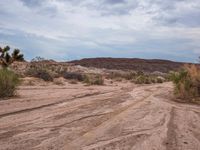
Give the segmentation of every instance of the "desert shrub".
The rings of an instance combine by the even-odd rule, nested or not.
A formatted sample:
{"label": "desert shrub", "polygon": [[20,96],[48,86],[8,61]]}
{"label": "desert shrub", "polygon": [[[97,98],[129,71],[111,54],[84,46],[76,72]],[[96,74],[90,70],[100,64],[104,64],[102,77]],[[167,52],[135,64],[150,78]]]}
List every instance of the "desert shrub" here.
{"label": "desert shrub", "polygon": [[28,69],[26,73],[28,76],[39,78],[44,80],[45,81],[53,81],[53,77],[52,76],[48,70],[44,68],[40,68],[32,67]]}
{"label": "desert shrub", "polygon": [[67,68],[67,66],[63,66],[61,63],[61,65],[57,63],[52,60],[48,60],[40,57],[35,57],[37,58],[32,59],[30,63],[28,68],[33,71],[44,70],[50,74],[52,78],[57,78],[62,77],[63,73],[66,72]]}
{"label": "desert shrub", "polygon": [[103,85],[104,84],[104,80],[102,76],[100,75],[85,75],[85,77],[84,82],[89,85]]}
{"label": "desert shrub", "polygon": [[181,71],[177,72],[171,73],[171,77],[170,77],[173,82],[175,86],[175,93],[179,98],[188,100],[189,101],[194,101],[198,99],[199,99],[200,95],[200,70],[197,66],[193,65],[189,65],[191,66],[185,66]]}
{"label": "desert shrub", "polygon": [[164,82],[164,78],[160,77],[157,77],[156,79],[156,83],[163,83]]}
{"label": "desert shrub", "polygon": [[137,84],[146,84],[159,83],[163,83],[165,80],[165,78],[160,76],[150,75],[148,74],[144,75],[146,74],[142,74],[137,76],[133,79],[132,78],[132,82],[133,82]]}
{"label": "desert shrub", "polygon": [[134,77],[138,74],[134,72],[129,72],[125,74],[124,74],[123,78],[125,78],[127,80],[132,80],[134,78],[136,78]]}
{"label": "desert shrub", "polygon": [[45,81],[53,81],[53,77],[51,75],[48,70],[42,69],[36,71],[39,71],[37,72],[36,72],[35,77],[37,77],[43,79]]}
{"label": "desert shrub", "polygon": [[145,84],[160,83],[164,83],[162,82],[166,81],[165,77],[161,76],[160,75],[164,75],[162,74],[160,72],[158,77],[158,74],[145,73],[141,71],[136,72],[132,71],[127,71],[129,72],[112,72],[110,73],[108,78],[113,79],[115,79],[117,81],[122,81],[123,79],[127,80],[131,80],[133,82],[137,84]]}
{"label": "desert shrub", "polygon": [[151,78],[147,77],[146,76],[144,84],[151,84],[152,83]]}
{"label": "desert shrub", "polygon": [[113,79],[115,79],[117,81],[122,81],[122,79],[129,80],[130,80],[135,83],[138,84],[145,84],[158,83],[162,83],[164,82],[164,78],[162,78],[153,74],[148,73],[150,74],[148,74],[141,71],[136,72],[130,71],[128,72],[114,72],[110,74],[110,78]]}
{"label": "desert shrub", "polygon": [[138,75],[136,76],[144,76],[146,74],[142,71],[138,71],[136,74]]}
{"label": "desert shrub", "polygon": [[133,71],[123,72],[117,71],[119,72],[113,72],[109,73],[108,77],[106,78],[110,79],[121,80],[122,82],[122,79],[129,80],[133,80],[131,79],[135,78],[136,75],[138,75],[134,72]]}
{"label": "desert shrub", "polygon": [[151,83],[158,83],[158,80],[156,78],[152,77],[151,79]]}
{"label": "desert shrub", "polygon": [[17,86],[18,86],[20,81],[17,75],[13,72],[9,70],[5,69],[0,69],[0,98],[9,97],[13,96],[15,94]]}
{"label": "desert shrub", "polygon": [[80,74],[82,73],[70,72],[64,72],[63,75],[64,78],[67,79],[71,79],[79,81],[84,81],[84,75]]}
{"label": "desert shrub", "polygon": [[148,76],[142,75],[140,75],[136,77],[133,81],[134,83],[139,84],[150,84],[151,82],[150,78]]}
{"label": "desert shrub", "polygon": [[96,77],[95,75],[94,82],[91,84],[99,85],[103,85],[104,83],[103,77],[101,75],[97,75]]}

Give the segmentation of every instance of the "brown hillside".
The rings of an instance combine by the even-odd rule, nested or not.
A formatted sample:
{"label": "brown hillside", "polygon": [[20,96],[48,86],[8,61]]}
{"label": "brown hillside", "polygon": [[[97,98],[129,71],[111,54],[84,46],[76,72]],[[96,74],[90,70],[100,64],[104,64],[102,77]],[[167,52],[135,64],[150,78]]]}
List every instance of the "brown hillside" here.
{"label": "brown hillside", "polygon": [[157,71],[166,73],[172,70],[176,70],[180,69],[183,65],[184,63],[170,61],[168,60],[163,60],[155,59],[149,60],[133,58],[87,58],[85,59],[72,61],[69,63],[74,63],[74,64],[83,66],[88,67],[104,68],[108,69],[127,70],[143,71],[148,72],[152,72]]}

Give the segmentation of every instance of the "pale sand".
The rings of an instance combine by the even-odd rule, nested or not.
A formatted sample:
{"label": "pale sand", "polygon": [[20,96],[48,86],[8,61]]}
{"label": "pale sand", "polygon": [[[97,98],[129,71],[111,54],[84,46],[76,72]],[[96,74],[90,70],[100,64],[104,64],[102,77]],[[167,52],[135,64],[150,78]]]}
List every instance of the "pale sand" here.
{"label": "pale sand", "polygon": [[20,97],[2,101],[0,101],[0,150],[77,150],[81,149],[86,150],[164,150],[200,150],[200,106],[188,104],[179,103],[172,101],[173,95],[173,87],[171,83],[156,84],[154,85],[139,86],[129,83],[116,83],[119,85],[91,86],[85,86],[81,84],[67,84],[64,86],[49,85],[45,86],[24,86],[20,87],[19,92]]}

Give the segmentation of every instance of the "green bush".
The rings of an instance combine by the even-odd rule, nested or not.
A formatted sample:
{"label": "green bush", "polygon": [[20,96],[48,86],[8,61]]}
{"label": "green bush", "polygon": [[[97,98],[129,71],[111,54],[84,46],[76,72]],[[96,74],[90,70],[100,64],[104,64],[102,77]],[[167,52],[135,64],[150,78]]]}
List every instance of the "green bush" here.
{"label": "green bush", "polygon": [[193,65],[191,66],[185,66],[184,69],[180,70],[179,72],[175,72],[171,73],[170,79],[172,80],[175,86],[175,93],[179,98],[188,100],[189,101],[194,101],[199,100],[200,96],[200,69],[196,67],[198,66]]}
{"label": "green bush", "polygon": [[13,72],[9,70],[5,69],[0,69],[0,98],[10,97],[15,95],[16,89],[20,82],[20,81],[17,75]]}

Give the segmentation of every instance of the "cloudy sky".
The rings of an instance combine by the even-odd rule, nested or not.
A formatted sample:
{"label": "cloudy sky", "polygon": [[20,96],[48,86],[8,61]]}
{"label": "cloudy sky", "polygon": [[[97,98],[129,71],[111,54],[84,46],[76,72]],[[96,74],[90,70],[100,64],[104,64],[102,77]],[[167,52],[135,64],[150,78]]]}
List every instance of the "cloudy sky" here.
{"label": "cloudy sky", "polygon": [[200,0],[0,0],[0,46],[9,45],[13,48],[20,48],[28,59],[38,56],[59,60],[67,60],[78,59],[86,57],[130,57],[166,59],[181,61],[195,62],[200,54]]}

